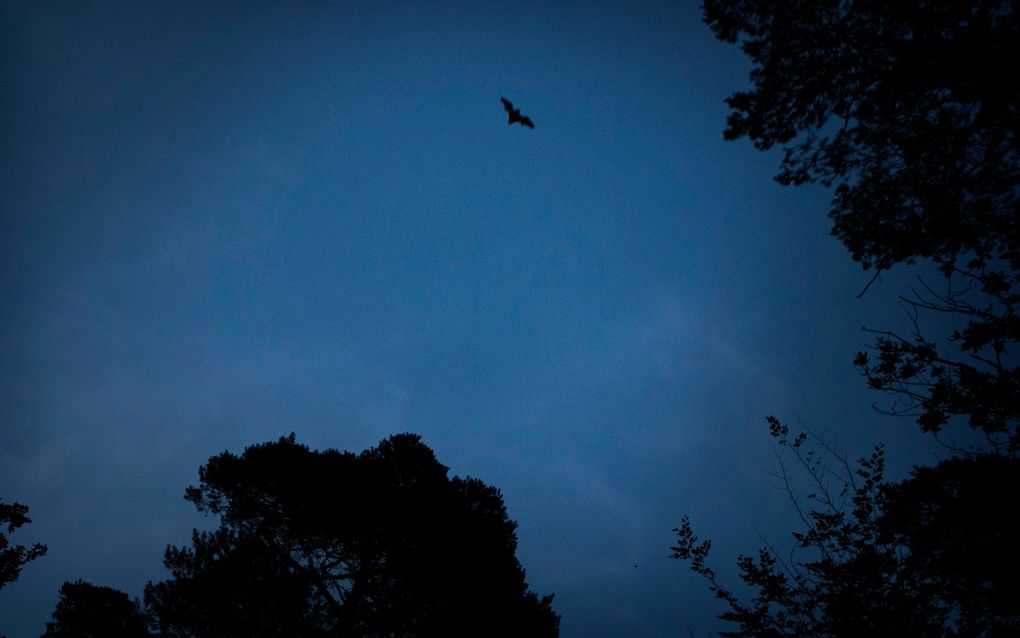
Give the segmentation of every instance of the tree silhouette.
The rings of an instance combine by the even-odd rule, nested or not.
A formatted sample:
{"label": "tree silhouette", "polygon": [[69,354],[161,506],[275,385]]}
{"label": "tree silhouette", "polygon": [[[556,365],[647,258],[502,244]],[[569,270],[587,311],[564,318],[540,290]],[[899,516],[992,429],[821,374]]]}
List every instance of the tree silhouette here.
{"label": "tree silhouette", "polygon": [[147,607],[160,623],[162,635],[170,636],[326,636],[329,620],[328,611],[316,606],[315,593],[309,577],[302,571],[295,569],[281,552],[257,540],[222,528],[210,533],[194,532],[191,548],[168,547],[164,562],[173,575],[171,579],[147,586],[145,596]]}
{"label": "tree silhouette", "polygon": [[29,562],[46,554],[47,546],[37,543],[30,547],[19,545],[11,546],[8,536],[19,528],[31,522],[28,515],[29,508],[25,505],[18,503],[5,504],[0,500],[0,589],[18,578],[24,565]]}
{"label": "tree silhouette", "polygon": [[1020,24],[1014,3],[1007,0],[972,2],[753,2],[737,0],[705,0],[705,20],[719,39],[740,43],[753,62],[753,91],[736,93],[726,101],[733,110],[728,119],[727,139],[748,136],[758,148],[785,146],[780,182],[796,184],[813,181],[837,185],[831,213],[835,234],[864,265],[883,268],[924,257],[949,266],[961,253],[1020,260],[1020,225],[1016,217],[1020,163],[1016,150],[1020,85],[1012,62],[1020,57]]}
{"label": "tree silhouette", "polygon": [[[753,90],[732,94],[725,138],[748,137],[758,149],[783,146],[782,170],[776,178],[787,185],[814,182],[836,187],[830,213],[834,233],[865,268],[875,267],[877,274],[898,264],[930,259],[948,279],[938,286],[924,281],[902,298],[916,326],[910,335],[882,331],[872,352],[861,352],[856,362],[872,387],[894,395],[886,411],[914,416],[923,430],[936,433],[956,416],[987,435],[992,446],[1016,452],[1020,443],[1020,369],[1008,353],[1020,344],[1020,148],[1020,77],[1012,66],[1020,56],[1020,16],[1016,3],[1006,0],[974,2],[755,2],[736,0],[705,0],[703,17],[719,39],[740,45],[753,61]],[[920,316],[928,312],[956,318],[957,327],[948,335],[956,350],[948,354],[923,333]]]}
{"label": "tree silhouette", "polygon": [[55,621],[47,623],[44,638],[146,638],[151,636],[147,628],[148,619],[141,610],[138,603],[129,599],[127,594],[113,588],[95,585],[81,580],[75,582],[65,582],[60,589],[58,602],[52,615]]}
{"label": "tree silhouette", "polygon": [[941,596],[945,605],[953,604],[954,618],[959,635],[1020,635],[1020,555],[1015,546],[1020,534],[1020,521],[1003,502],[1003,492],[1020,484],[1020,458],[986,454],[973,458],[950,458],[933,467],[916,468],[908,480],[886,487],[886,504],[878,525],[884,536],[901,548],[904,571],[913,574],[920,581],[938,586],[933,595]]}
{"label": "tree silhouette", "polygon": [[475,479],[448,478],[447,471],[415,434],[392,436],[366,452],[311,451],[291,437],[249,447],[239,456],[224,451],[200,469],[200,486],[187,488],[186,497],[200,510],[221,517],[216,531],[193,534],[191,548],[168,548],[164,558],[172,578],[146,587],[146,602],[166,636],[557,636],[558,616],[551,610],[551,596],[540,598],[528,590],[516,553],[515,524],[508,517],[499,491]]}
{"label": "tree silhouette", "polygon": [[787,559],[772,545],[761,548],[757,556],[738,556],[739,578],[754,592],[748,602],[725,586],[707,561],[712,542],[698,540],[686,516],[678,529],[672,558],[689,561],[693,571],[708,579],[712,592],[728,607],[719,617],[738,627],[720,634],[732,638],[903,636],[949,637],[964,636],[1011,636],[1020,633],[1020,590],[1016,576],[1020,564],[1015,547],[1020,522],[1001,506],[999,490],[1020,480],[1020,460],[991,454],[975,459],[949,459],[933,468],[917,468],[911,477],[897,485],[884,481],[884,453],[881,445],[854,466],[824,441],[803,433],[792,436],[785,426],[770,416],[770,428],[781,449],[790,452],[814,489],[803,502],[791,488],[795,481],[784,465],[782,475],[805,529],[793,534],[794,550]]}
{"label": "tree silhouette", "polygon": [[[939,285],[923,279],[900,299],[914,327],[908,334],[880,329],[872,350],[859,353],[855,362],[872,388],[893,396],[884,412],[913,416],[923,431],[936,433],[960,419],[986,436],[987,445],[952,450],[956,455],[931,468],[918,468],[900,484],[885,481],[882,447],[853,466],[823,441],[801,434],[794,436],[773,417],[768,422],[781,450],[792,453],[813,487],[804,502],[784,465],[781,475],[803,525],[788,559],[768,545],[755,557],[738,557],[739,576],[753,592],[748,600],[725,586],[707,561],[711,542],[698,540],[687,517],[677,529],[673,557],[690,562],[728,609],[719,617],[736,625],[726,636],[1003,636],[1020,634],[1020,570],[1015,543],[1019,528],[1001,494],[1012,494],[1020,478],[1020,369],[1015,354],[1020,341],[1020,154],[1020,78],[1011,67],[1020,50],[1020,13],[1015,2],[756,2],[748,0],[704,0],[704,19],[721,40],[739,44],[752,60],[752,90],[731,95],[726,139],[748,137],[758,149],[783,147],[780,183],[833,185],[832,232],[874,276],[897,265],[929,261],[946,277]],[[925,335],[924,320],[935,314],[952,324],[942,345]]]}

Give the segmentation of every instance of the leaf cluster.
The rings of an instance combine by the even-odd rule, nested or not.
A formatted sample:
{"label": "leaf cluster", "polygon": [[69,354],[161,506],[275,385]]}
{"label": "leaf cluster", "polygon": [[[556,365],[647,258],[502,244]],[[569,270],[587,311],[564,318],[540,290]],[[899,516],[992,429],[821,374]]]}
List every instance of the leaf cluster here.
{"label": "leaf cluster", "polygon": [[190,547],[168,547],[164,560],[172,578],[147,586],[145,599],[165,636],[250,636],[557,636],[558,616],[551,610],[551,596],[539,597],[528,590],[523,570],[516,558],[516,524],[508,517],[500,492],[476,479],[452,477],[415,434],[392,436],[359,455],[335,450],[313,451],[289,437],[247,448],[240,456],[225,451],[200,468],[200,485],[187,488],[186,498],[202,511],[218,516],[222,524],[214,532],[194,533]]}
{"label": "leaf cluster", "polygon": [[760,150],[782,145],[784,154],[778,181],[789,184],[813,182],[836,186],[832,207],[833,232],[865,267],[889,268],[896,263],[925,258],[949,266],[963,253],[1020,265],[1020,220],[1018,216],[1020,161],[1015,138],[1020,128],[1020,85],[1013,61],[1020,58],[1020,19],[1014,2],[1007,0],[973,2],[924,0],[908,3],[878,0],[862,2],[793,0],[779,3],[754,0],[705,0],[704,20],[721,40],[739,44],[753,62],[752,90],[732,94],[725,138],[748,137]]}
{"label": "leaf cluster", "polygon": [[0,589],[18,578],[25,564],[46,554],[47,550],[46,545],[38,543],[31,546],[19,545],[11,545],[8,535],[23,526],[29,524],[31,520],[28,516],[29,507],[19,503],[6,504],[0,501]]}
{"label": "leaf cluster", "polygon": [[[860,353],[855,362],[872,387],[894,396],[886,412],[913,416],[923,431],[938,432],[957,417],[987,436],[992,449],[1020,450],[1020,368],[1016,357],[1020,335],[1020,159],[1020,76],[1013,67],[1020,56],[1020,10],[1013,0],[896,2],[892,0],[763,2],[755,0],[705,0],[704,20],[720,40],[739,44],[753,63],[751,90],[736,93],[726,100],[731,109],[724,135],[728,140],[747,136],[758,149],[783,148],[783,161],[777,180],[785,184],[819,183],[835,189],[830,211],[833,233],[865,268],[875,268],[875,277],[897,264],[930,261],[947,277],[944,292],[924,283],[901,301],[917,327],[911,336],[882,331],[870,351]],[[950,320],[955,327],[941,344],[920,332],[920,312]]]}
{"label": "leaf cluster", "polygon": [[59,599],[53,614],[53,622],[49,622],[43,638],[146,638],[151,635],[148,630],[149,619],[142,610],[138,602],[131,600],[124,592],[108,587],[98,586],[81,580],[74,582],[65,582],[59,590]]}
{"label": "leaf cluster", "polygon": [[1015,486],[1020,478],[1020,460],[998,455],[948,460],[933,468],[921,468],[901,484],[886,482],[882,446],[852,465],[823,439],[803,433],[791,437],[788,429],[770,416],[770,427],[780,449],[790,453],[814,490],[802,501],[784,464],[780,476],[805,527],[793,535],[793,548],[785,559],[774,546],[766,545],[754,556],[737,557],[738,576],[752,593],[747,601],[725,585],[707,563],[711,542],[698,540],[687,517],[677,529],[672,558],[688,561],[692,570],[708,580],[711,592],[726,605],[719,617],[737,627],[720,634],[731,638],[780,637],[935,636],[939,637],[1015,635],[1020,628],[1020,598],[1015,575],[1019,565],[1015,544],[1020,525],[1002,505],[998,492],[1005,486]]}
{"label": "leaf cluster", "polygon": [[[976,271],[958,270],[947,277],[945,290],[939,293],[921,279],[919,287],[899,299],[913,324],[913,332],[905,336],[892,331],[870,330],[878,336],[870,351],[860,351],[854,361],[871,388],[892,395],[890,405],[876,407],[887,413],[914,417],[923,431],[937,434],[955,418],[964,419],[969,426],[985,436],[990,449],[1012,454],[1020,450],[1020,364],[1015,355],[1020,344],[1020,287],[1006,287],[1003,273],[980,268]],[[920,312],[928,312],[962,321],[962,327],[951,331],[947,340],[957,350],[942,348],[921,329]],[[958,286],[957,279],[963,279],[965,283]]]}

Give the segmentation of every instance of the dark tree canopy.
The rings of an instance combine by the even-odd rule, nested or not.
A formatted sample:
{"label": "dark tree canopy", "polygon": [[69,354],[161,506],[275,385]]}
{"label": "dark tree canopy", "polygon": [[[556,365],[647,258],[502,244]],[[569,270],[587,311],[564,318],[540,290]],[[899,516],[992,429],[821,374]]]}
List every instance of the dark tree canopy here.
{"label": "dark tree canopy", "polygon": [[24,565],[29,562],[46,554],[47,546],[37,543],[30,547],[22,545],[11,545],[7,536],[19,528],[31,522],[28,515],[29,508],[25,505],[18,503],[5,504],[0,500],[0,589],[18,578]]}
{"label": "dark tree canopy", "polygon": [[522,567],[516,559],[515,523],[509,519],[499,491],[475,479],[453,478],[415,434],[392,436],[366,452],[313,451],[289,438],[247,448],[241,456],[223,452],[200,469],[200,486],[188,488],[186,496],[199,510],[220,516],[221,524],[215,532],[194,534],[191,548],[168,548],[164,559],[172,578],[146,587],[146,602],[164,632],[172,636],[558,636],[558,616],[551,610],[551,595],[541,598],[528,590]]}
{"label": "dark tree canopy", "polygon": [[145,595],[146,603],[153,616],[159,620],[164,634],[172,636],[329,636],[320,626],[327,623],[329,611],[315,606],[316,601],[311,579],[290,564],[289,557],[262,543],[222,528],[211,533],[194,532],[191,547],[167,549],[164,561],[171,572],[171,579],[147,586]]}
{"label": "dark tree canopy", "polygon": [[60,589],[58,602],[52,616],[55,621],[47,623],[44,638],[146,638],[150,636],[147,618],[140,609],[138,603],[129,599],[128,594],[112,588],[94,585],[80,580],[76,582],[65,582]]}
{"label": "dark tree canopy", "polygon": [[[834,233],[865,268],[889,269],[896,264],[926,260],[936,264],[946,277],[944,285],[922,281],[901,299],[915,324],[912,333],[881,332],[871,352],[862,352],[855,362],[872,387],[893,396],[885,411],[915,417],[922,430],[937,433],[957,417],[987,436],[991,447],[1014,453],[1020,450],[1020,371],[1015,354],[1020,347],[1020,196],[1020,77],[1014,66],[1020,55],[1020,9],[1011,0],[898,2],[894,0],[859,2],[705,0],[704,19],[720,39],[739,44],[751,59],[753,89],[730,96],[727,140],[747,136],[760,150],[779,145],[785,150],[778,181],[788,184],[818,182],[836,188],[830,212]],[[942,343],[926,334],[922,317],[938,315],[956,325]]]}
{"label": "dark tree canopy", "polygon": [[887,268],[898,262],[928,257],[943,265],[952,264],[961,253],[987,260],[999,257],[1020,266],[1020,218],[1018,214],[1020,167],[1016,136],[1020,128],[1020,78],[1014,63],[1020,56],[1020,23],[1015,2],[1008,0],[898,2],[894,0],[859,2],[705,0],[705,20],[721,40],[740,43],[753,62],[753,90],[736,93],[726,101],[732,109],[725,135],[729,140],[747,135],[761,150],[780,144],[786,149],[779,181],[790,184],[814,181],[837,185],[831,213],[835,234],[864,265]]}
{"label": "dark tree canopy", "polygon": [[[812,489],[801,498],[784,466],[781,474],[804,528],[793,535],[795,550],[789,557],[770,546],[737,560],[740,577],[753,593],[746,598],[725,587],[707,562],[711,542],[698,540],[686,517],[677,532],[674,558],[686,560],[727,606],[721,617],[737,626],[723,635],[738,637],[1009,636],[1020,634],[1020,566],[1015,541],[1019,530],[1008,500],[1020,481],[1020,361],[1020,151],[1020,76],[1013,67],[1020,56],[1020,6],[1011,0],[823,1],[704,0],[704,19],[720,40],[739,44],[752,61],[752,90],[732,94],[725,139],[748,137],[758,149],[783,148],[781,184],[817,183],[835,188],[831,206],[832,232],[864,267],[879,273],[899,264],[930,262],[946,279],[938,285],[925,278],[900,299],[914,327],[909,334],[879,329],[875,346],[854,361],[872,388],[893,396],[887,412],[915,417],[922,430],[935,433],[959,419],[986,435],[987,445],[953,451],[958,454],[897,484],[885,481],[882,447],[853,467],[828,444],[803,434],[794,436],[773,417],[768,422],[781,450],[794,455]],[[926,335],[932,315],[947,336],[941,344]]]}
{"label": "dark tree canopy", "polygon": [[[1020,524],[1000,495],[1004,489],[1011,493],[1020,478],[1020,460],[997,455],[950,459],[932,468],[920,468],[900,484],[885,482],[882,446],[853,466],[828,445],[804,434],[791,436],[786,427],[770,417],[771,430],[781,448],[792,454],[814,488],[805,501],[790,493],[806,528],[793,534],[795,550],[788,556],[767,545],[754,556],[738,557],[739,578],[753,591],[748,601],[724,585],[708,562],[710,541],[699,541],[686,517],[678,529],[672,557],[690,562],[692,570],[708,579],[713,592],[727,607],[720,617],[737,627],[720,633],[731,638],[859,638],[863,636],[920,636],[946,638],[969,636],[1012,636],[1020,634],[1020,593],[1016,545]],[[793,480],[784,468],[783,477],[790,486]]]}
{"label": "dark tree canopy", "polygon": [[972,458],[950,458],[933,467],[916,468],[908,480],[886,486],[884,496],[887,502],[877,524],[884,538],[901,549],[904,571],[915,575],[919,581],[939,585],[934,596],[940,596],[944,605],[954,610],[959,635],[1020,635],[1020,555],[1016,543],[1020,536],[1020,521],[1013,508],[1004,503],[1003,494],[1012,494],[1020,484],[1020,459],[992,454]]}

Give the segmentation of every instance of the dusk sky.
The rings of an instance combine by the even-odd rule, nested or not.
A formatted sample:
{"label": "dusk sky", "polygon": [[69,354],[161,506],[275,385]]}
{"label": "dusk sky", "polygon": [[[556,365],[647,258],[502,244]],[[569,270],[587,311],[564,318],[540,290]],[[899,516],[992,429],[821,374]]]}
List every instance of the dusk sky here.
{"label": "dusk sky", "polygon": [[[768,539],[784,544],[796,523],[778,479],[765,416],[831,433],[855,457],[886,440],[895,479],[914,461],[932,461],[936,448],[910,421],[881,416],[851,360],[870,341],[860,326],[890,327],[904,320],[894,300],[907,274],[894,272],[856,299],[869,278],[830,234],[825,189],[776,185],[778,154],[723,140],[727,95],[748,86],[748,63],[737,47],[715,41],[695,2],[631,3],[38,2],[2,0],[0,12],[0,499],[28,504],[33,522],[13,535],[13,541],[50,547],[0,594],[0,631],[15,638],[41,635],[63,581],[81,578],[140,596],[146,581],[163,579],[162,550],[213,524],[182,498],[209,456],[291,433],[310,447],[361,451],[393,433],[418,432],[453,475],[471,475],[499,488],[518,527],[518,555],[533,591],[554,594],[563,638],[705,635],[721,608],[686,564],[668,559],[673,527],[688,513],[698,533],[714,540],[713,563],[734,583],[733,559]],[[534,130],[508,126],[501,95],[534,120]]]}

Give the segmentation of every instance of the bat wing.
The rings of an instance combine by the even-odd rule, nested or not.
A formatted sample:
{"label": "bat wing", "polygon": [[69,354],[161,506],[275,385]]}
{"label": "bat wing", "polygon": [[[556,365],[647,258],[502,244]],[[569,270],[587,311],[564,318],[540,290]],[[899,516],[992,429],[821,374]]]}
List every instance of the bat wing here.
{"label": "bat wing", "polygon": [[511,102],[505,98],[501,97],[501,101],[505,109],[508,113],[512,113],[513,111],[513,106]]}
{"label": "bat wing", "polygon": [[529,117],[525,116],[519,119],[521,125],[529,128],[534,129],[534,125],[532,121]]}

